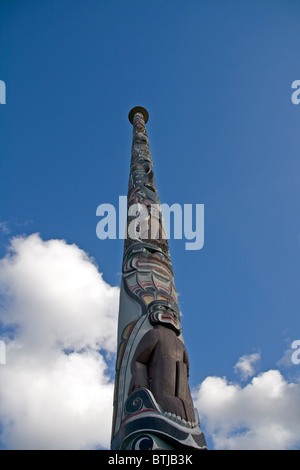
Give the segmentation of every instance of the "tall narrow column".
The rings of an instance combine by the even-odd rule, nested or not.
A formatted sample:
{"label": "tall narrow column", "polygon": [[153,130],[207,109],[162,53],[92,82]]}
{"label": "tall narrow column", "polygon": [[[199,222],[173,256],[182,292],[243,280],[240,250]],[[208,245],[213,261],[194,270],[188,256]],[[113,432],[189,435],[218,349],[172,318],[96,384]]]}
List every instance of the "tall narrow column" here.
{"label": "tall narrow column", "polygon": [[128,191],[127,238],[125,239],[120,298],[118,333],[118,349],[116,367],[114,402],[114,410],[111,448],[115,450],[124,449],[138,450],[173,449],[206,449],[206,442],[200,427],[198,414],[193,405],[188,382],[189,370],[188,356],[183,340],[177,296],[167,240],[163,225],[159,196],[154,181],[153,165],[145,125],[148,120],[148,113],[143,107],[134,107],[129,114],[129,119],[133,126],[133,135],[130,172]]}

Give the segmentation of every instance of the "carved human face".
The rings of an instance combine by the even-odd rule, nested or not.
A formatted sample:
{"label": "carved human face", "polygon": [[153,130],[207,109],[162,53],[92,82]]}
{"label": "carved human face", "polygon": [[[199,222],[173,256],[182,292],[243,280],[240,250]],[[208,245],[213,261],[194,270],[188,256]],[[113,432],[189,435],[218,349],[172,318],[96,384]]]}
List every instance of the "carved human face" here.
{"label": "carved human face", "polygon": [[178,336],[181,331],[180,318],[179,314],[172,308],[170,304],[166,303],[159,303],[156,301],[150,304],[148,309],[150,322],[154,325],[156,324],[160,324],[164,326],[173,329]]}

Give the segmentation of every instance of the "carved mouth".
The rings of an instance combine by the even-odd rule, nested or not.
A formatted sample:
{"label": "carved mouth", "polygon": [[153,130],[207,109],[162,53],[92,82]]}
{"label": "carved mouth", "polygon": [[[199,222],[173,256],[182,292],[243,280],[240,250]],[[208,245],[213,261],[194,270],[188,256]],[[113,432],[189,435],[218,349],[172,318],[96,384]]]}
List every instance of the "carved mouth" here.
{"label": "carved mouth", "polygon": [[174,325],[174,326],[178,327],[178,321],[174,319],[173,315],[171,314],[169,314],[169,315],[165,313],[166,314],[160,315],[162,321],[163,320],[167,320],[173,323]]}
{"label": "carved mouth", "polygon": [[181,417],[170,412],[165,412],[163,413],[165,417],[170,419],[175,422],[189,428],[194,428],[198,425],[196,424],[198,423],[194,422],[187,421]]}
{"label": "carved mouth", "polygon": [[[165,419],[166,418],[172,421],[178,425],[180,425],[190,429],[193,429],[200,425],[196,422],[187,421],[183,418],[170,412],[161,412]],[[124,419],[122,423],[123,426],[126,422],[130,422],[143,416],[157,416],[157,417],[161,416],[161,413],[154,409],[148,408],[149,409],[144,409],[132,414]]]}

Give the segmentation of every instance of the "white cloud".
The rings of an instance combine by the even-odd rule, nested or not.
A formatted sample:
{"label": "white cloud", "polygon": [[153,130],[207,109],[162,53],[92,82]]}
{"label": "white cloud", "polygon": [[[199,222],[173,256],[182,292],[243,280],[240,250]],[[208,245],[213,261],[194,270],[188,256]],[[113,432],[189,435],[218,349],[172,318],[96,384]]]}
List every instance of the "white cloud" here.
{"label": "white cloud", "polygon": [[24,449],[71,449],[109,447],[113,384],[108,375],[108,368],[104,358],[98,351],[103,349],[111,353],[115,353],[119,288],[108,285],[91,259],[75,245],[69,245],[63,240],[43,241],[38,234],[27,237],[13,239],[9,254],[0,261],[0,273],[1,297],[0,322],[7,327],[16,326],[14,338],[7,341],[6,365],[0,367],[0,422],[3,428],[0,439],[7,448]]}
{"label": "white cloud", "polygon": [[38,235],[34,234],[26,238],[16,238],[12,240],[10,254],[0,261],[0,274],[1,292],[5,295],[6,307],[0,313],[0,319],[5,325],[14,323],[22,328],[22,335],[28,335],[31,341],[49,346],[57,341],[64,348],[79,350],[88,346],[95,348],[99,347],[115,352],[116,344],[116,313],[118,306],[119,288],[108,285],[103,279],[97,268],[86,254],[75,245],[68,245],[64,240],[55,240],[43,241]]}
{"label": "white cloud", "polygon": [[[6,365],[0,365],[0,421],[2,428],[0,440],[7,449],[87,449],[109,448],[113,385],[105,359],[99,350],[115,353],[119,288],[108,285],[91,259],[75,245],[69,245],[63,240],[43,241],[37,234],[26,237],[13,239],[9,253],[0,262],[0,322],[7,327],[15,326],[17,331],[11,339],[7,338]],[[300,447],[300,384],[288,382],[278,370],[270,370],[255,377],[243,387],[224,378],[216,377],[207,377],[194,393],[194,399],[207,435],[212,437],[216,449],[287,449]],[[234,369],[245,379],[253,375],[260,356],[256,353],[240,358]]]}
{"label": "white cloud", "polygon": [[235,372],[239,373],[241,376],[242,380],[245,380],[255,375],[255,369],[254,365],[260,360],[260,353],[252,353],[254,354],[246,355],[242,356],[238,361],[234,367]]}
{"label": "white cloud", "polygon": [[278,370],[270,370],[255,377],[244,387],[228,382],[226,378],[214,377],[207,377],[194,393],[194,399],[207,434],[212,438],[215,449],[266,449],[292,449],[300,446],[300,384],[287,382]]}

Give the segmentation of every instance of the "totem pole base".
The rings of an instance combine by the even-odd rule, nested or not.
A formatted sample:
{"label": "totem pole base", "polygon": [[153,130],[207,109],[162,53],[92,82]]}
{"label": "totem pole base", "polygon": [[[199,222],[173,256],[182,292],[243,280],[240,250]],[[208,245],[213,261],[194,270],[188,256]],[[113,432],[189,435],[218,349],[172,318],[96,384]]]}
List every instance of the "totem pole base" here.
{"label": "totem pole base", "polygon": [[125,405],[125,412],[126,416],[122,423],[120,430],[115,437],[112,443],[112,450],[205,450],[207,449],[204,435],[200,428],[199,420],[192,428],[181,419],[169,413],[163,413],[149,389],[141,388],[131,394],[127,399]]}

